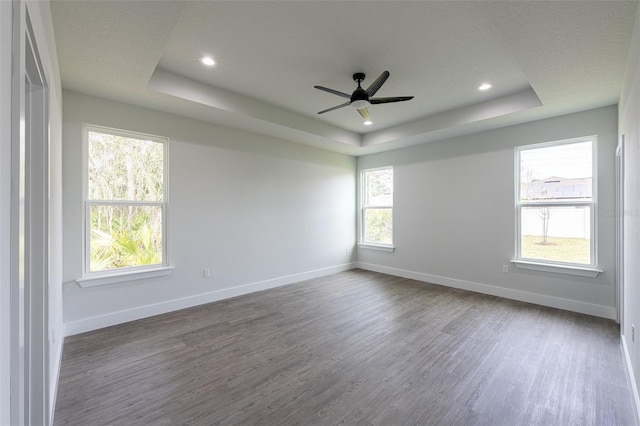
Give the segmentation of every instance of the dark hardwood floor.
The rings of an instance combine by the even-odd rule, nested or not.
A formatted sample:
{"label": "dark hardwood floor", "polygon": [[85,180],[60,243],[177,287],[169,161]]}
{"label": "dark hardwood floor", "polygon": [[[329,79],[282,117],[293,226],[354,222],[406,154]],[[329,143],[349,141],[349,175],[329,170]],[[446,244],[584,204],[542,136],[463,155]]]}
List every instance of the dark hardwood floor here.
{"label": "dark hardwood floor", "polygon": [[55,425],[375,425],[634,425],[631,395],[621,352],[617,325],[612,321],[360,270],[355,270],[66,338],[55,415]]}

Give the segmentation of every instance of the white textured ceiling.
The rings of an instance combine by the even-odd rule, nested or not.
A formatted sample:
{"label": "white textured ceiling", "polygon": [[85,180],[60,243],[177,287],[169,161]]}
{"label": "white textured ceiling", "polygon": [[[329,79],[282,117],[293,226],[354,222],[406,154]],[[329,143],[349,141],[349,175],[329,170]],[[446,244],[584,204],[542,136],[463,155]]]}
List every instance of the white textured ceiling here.
{"label": "white textured ceiling", "polygon": [[[401,147],[445,137],[603,106],[617,103],[638,1],[167,1],[56,1],[51,4],[63,86],[69,89],[357,155]],[[344,102],[342,98],[312,88],[320,84],[349,94],[355,89],[352,73],[365,72],[364,88],[386,69],[392,74],[376,96],[416,96],[409,102],[369,106],[374,124],[366,128],[356,111],[347,107],[318,116],[316,112]],[[197,59],[207,53],[218,61],[214,68],[204,68]],[[476,87],[487,80],[495,85],[489,92],[479,92]]]}

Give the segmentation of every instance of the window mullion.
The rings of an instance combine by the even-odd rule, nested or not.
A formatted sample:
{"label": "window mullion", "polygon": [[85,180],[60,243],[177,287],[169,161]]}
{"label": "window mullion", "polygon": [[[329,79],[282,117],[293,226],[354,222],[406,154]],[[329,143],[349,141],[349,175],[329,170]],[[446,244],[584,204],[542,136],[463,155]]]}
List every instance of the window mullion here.
{"label": "window mullion", "polygon": [[362,208],[369,209],[392,209],[393,207],[394,206],[386,205],[367,205],[369,206],[365,206]]}
{"label": "window mullion", "polygon": [[592,201],[564,201],[560,202],[554,201],[552,202],[519,202],[518,205],[524,207],[560,207],[581,206],[592,206],[596,204]]}
{"label": "window mullion", "polygon": [[167,203],[160,201],[142,201],[120,200],[87,200],[88,205],[119,205],[130,206],[128,205],[135,206],[162,206]]}

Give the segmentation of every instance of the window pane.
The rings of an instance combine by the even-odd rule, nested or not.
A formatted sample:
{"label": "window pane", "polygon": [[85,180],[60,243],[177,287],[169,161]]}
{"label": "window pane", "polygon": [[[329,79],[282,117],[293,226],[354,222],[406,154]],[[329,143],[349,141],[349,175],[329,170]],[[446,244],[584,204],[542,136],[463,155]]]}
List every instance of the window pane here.
{"label": "window pane", "polygon": [[392,244],[392,209],[388,208],[382,209],[370,208],[364,210],[364,242],[368,243]]}
{"label": "window pane", "polygon": [[525,149],[520,152],[521,165],[520,196],[521,201],[564,200],[590,200],[592,196],[592,142],[583,142],[531,149]]}
{"label": "window pane", "polygon": [[92,205],[90,209],[90,272],[146,265],[163,264],[162,254],[162,208],[158,206],[126,206]]}
{"label": "window pane", "polygon": [[591,264],[591,208],[587,206],[569,207],[521,207],[521,258],[583,264]]}
{"label": "window pane", "polygon": [[163,201],[163,160],[164,150],[163,143],[88,131],[88,195],[91,200]]}
{"label": "window pane", "polygon": [[384,169],[382,170],[369,171],[365,172],[365,206],[393,206],[393,169]]}

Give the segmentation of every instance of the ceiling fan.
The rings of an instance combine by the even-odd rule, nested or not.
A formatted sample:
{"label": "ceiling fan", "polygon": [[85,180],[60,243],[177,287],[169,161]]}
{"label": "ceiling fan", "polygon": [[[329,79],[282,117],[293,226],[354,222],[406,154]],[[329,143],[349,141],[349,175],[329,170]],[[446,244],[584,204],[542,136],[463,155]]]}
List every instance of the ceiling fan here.
{"label": "ceiling fan", "polygon": [[384,71],[366,90],[361,87],[361,83],[365,78],[365,73],[357,73],[353,74],[353,80],[357,82],[358,86],[351,95],[332,89],[321,86],[314,86],[314,88],[348,99],[349,101],[317,113],[321,114],[347,106],[350,106],[356,109],[365,120],[369,120],[370,116],[367,107],[370,104],[379,104],[406,101],[413,99],[413,96],[392,97],[372,98],[389,77],[390,75],[389,71]]}

